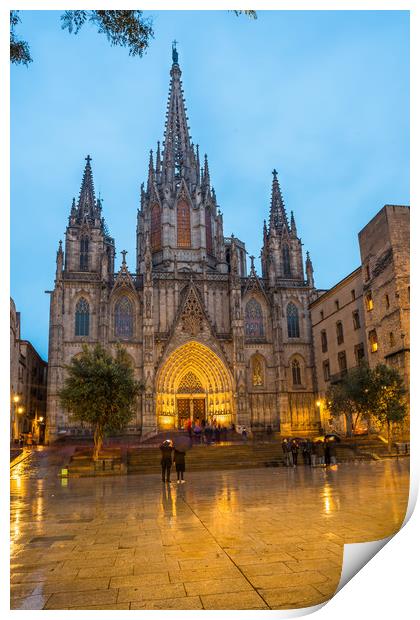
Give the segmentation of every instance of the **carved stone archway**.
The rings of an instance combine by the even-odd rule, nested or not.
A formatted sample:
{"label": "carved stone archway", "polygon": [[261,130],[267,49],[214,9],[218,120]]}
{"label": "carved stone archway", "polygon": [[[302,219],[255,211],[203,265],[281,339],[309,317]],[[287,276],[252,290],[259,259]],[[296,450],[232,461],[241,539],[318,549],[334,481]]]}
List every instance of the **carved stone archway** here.
{"label": "carved stone archway", "polygon": [[158,427],[163,429],[176,428],[180,427],[186,419],[205,418],[227,426],[234,422],[233,399],[233,384],[230,372],[217,354],[208,347],[196,341],[190,341],[176,348],[166,359],[157,373],[156,384],[156,411]]}

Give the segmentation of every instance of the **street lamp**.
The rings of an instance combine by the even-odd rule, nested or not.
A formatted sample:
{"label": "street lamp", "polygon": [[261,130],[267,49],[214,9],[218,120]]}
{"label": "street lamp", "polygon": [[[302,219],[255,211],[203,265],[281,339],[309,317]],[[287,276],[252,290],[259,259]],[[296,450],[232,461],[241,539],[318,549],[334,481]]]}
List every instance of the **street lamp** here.
{"label": "street lamp", "polygon": [[18,439],[18,430],[17,409],[17,405],[20,400],[20,396],[18,394],[14,394],[11,399],[12,403],[12,407],[11,426],[11,434],[10,432],[11,439],[17,441]]}

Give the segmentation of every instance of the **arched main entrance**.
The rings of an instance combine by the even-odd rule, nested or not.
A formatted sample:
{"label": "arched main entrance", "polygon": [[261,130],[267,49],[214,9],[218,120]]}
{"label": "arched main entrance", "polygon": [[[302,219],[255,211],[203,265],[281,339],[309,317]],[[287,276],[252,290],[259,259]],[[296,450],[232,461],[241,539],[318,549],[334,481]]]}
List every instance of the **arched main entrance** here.
{"label": "arched main entrance", "polygon": [[229,425],[233,420],[233,390],[231,374],[218,355],[208,347],[196,341],[191,341],[177,348],[165,361],[157,374],[156,387],[156,410],[158,427],[166,429],[183,427],[188,419],[207,419],[214,420],[222,425]]}

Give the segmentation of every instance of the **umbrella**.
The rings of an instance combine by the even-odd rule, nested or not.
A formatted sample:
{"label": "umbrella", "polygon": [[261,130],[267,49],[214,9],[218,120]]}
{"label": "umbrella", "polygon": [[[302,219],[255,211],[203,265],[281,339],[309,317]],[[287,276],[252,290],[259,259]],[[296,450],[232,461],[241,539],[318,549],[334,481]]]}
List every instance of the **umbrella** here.
{"label": "umbrella", "polygon": [[339,442],[341,441],[340,437],[336,434],[332,433],[321,436],[316,437],[312,440],[315,442],[320,441],[335,441]]}
{"label": "umbrella", "polygon": [[192,443],[189,437],[185,435],[179,435],[174,438],[173,443],[175,449],[179,451],[185,452],[191,448],[192,447]]}

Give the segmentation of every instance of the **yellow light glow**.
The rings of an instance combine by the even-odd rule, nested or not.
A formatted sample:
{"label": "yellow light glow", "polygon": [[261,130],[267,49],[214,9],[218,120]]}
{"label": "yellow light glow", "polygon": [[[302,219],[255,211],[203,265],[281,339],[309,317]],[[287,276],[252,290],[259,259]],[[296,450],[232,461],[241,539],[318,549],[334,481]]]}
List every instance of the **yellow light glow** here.
{"label": "yellow light glow", "polygon": [[22,407],[18,407],[17,411],[20,415],[21,414],[24,412],[24,407],[20,406]]}
{"label": "yellow light glow", "polygon": [[316,406],[319,407],[321,406],[321,401],[319,400],[316,401]]}
{"label": "yellow light glow", "polygon": [[14,395],[13,397],[13,401],[14,403],[18,403],[20,399],[19,395]]}
{"label": "yellow light glow", "polygon": [[378,349],[378,343],[376,342],[372,342],[371,350],[372,352],[376,352]]}
{"label": "yellow light glow", "polygon": [[39,422],[42,422],[44,420],[43,416],[40,416],[39,418]]}

